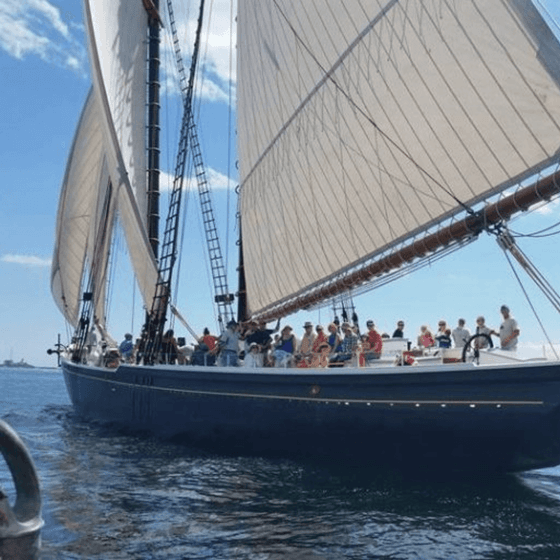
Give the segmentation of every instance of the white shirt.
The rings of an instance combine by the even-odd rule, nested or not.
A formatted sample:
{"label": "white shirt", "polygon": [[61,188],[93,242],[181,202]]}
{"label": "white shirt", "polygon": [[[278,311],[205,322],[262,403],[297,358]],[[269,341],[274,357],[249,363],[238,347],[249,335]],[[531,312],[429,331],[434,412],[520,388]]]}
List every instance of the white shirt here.
{"label": "white shirt", "polygon": [[471,334],[469,330],[461,327],[456,327],[452,332],[452,336],[454,343],[455,347],[459,348],[463,348],[470,338]]}
{"label": "white shirt", "polygon": [[518,337],[516,336],[512,338],[506,343],[503,342],[510,337],[518,329],[518,325],[515,319],[508,317],[508,319],[505,319],[500,327],[500,336],[501,348],[507,350],[516,350],[517,348]]}
{"label": "white shirt", "polygon": [[260,353],[251,351],[245,355],[244,362],[244,366],[247,367],[254,368],[259,367],[263,367],[263,355]]}

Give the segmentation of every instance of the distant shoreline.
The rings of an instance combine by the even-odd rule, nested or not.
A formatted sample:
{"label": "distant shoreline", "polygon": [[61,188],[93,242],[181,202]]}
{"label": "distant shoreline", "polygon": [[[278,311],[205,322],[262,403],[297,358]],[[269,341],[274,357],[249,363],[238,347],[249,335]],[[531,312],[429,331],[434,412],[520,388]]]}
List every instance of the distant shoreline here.
{"label": "distant shoreline", "polygon": [[0,366],[0,367],[15,368],[34,368],[36,367],[32,365],[27,363],[22,359],[20,362],[15,362],[12,360],[4,360],[4,361]]}

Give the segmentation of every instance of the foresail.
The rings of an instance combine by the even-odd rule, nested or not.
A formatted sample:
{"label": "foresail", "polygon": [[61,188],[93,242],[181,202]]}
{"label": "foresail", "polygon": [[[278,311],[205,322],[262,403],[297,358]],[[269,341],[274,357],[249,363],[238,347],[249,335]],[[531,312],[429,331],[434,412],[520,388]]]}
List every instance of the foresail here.
{"label": "foresail", "polygon": [[158,276],[157,266],[146,232],[146,72],[147,15],[142,1],[132,2],[124,0],[86,0],[85,4],[92,76],[103,114],[102,122],[103,140],[119,216],[125,233],[132,265],[146,307],[151,308]]}
{"label": "foresail", "polygon": [[425,231],[446,221],[557,161],[560,144],[560,45],[530,1],[518,0],[453,2],[409,0],[378,2],[345,1],[247,0],[239,3],[238,28],[239,44],[238,125],[244,254],[248,304],[252,313],[263,313],[308,293],[307,303],[313,302],[313,293],[366,263],[382,258]]}
{"label": "foresail", "polygon": [[142,2],[86,0],[85,11],[94,86],[87,99],[78,127],[70,154],[60,199],[51,286],[55,301],[71,325],[77,326],[84,290],[92,290],[97,324],[103,327],[107,267],[115,215],[119,216],[126,236],[130,257],[145,305],[151,307],[158,275],[156,263],[146,234],[146,144],[145,140],[146,46],[147,16]]}
{"label": "foresail", "polygon": [[149,242],[142,216],[139,214],[132,191],[127,185],[123,183],[119,192],[118,199],[119,216],[122,222],[131,261],[142,297],[146,308],[151,309],[154,298],[156,284],[158,280],[158,269]]}
{"label": "foresail", "polygon": [[106,113],[109,139],[120,158],[118,171],[122,177],[126,176],[133,191],[141,216],[146,216],[146,117],[146,71],[147,15],[142,1],[116,0],[85,0],[85,9],[93,80]]}
{"label": "foresail", "polygon": [[77,325],[83,288],[83,276],[86,262],[92,260],[95,241],[95,233],[98,228],[98,216],[99,198],[104,199],[108,188],[108,178],[104,161],[103,136],[100,126],[101,118],[100,108],[93,91],[90,91],[81,116],[72,146],[60,196],[56,230],[56,240],[53,258],[51,288],[56,303],[68,322],[73,326]]}

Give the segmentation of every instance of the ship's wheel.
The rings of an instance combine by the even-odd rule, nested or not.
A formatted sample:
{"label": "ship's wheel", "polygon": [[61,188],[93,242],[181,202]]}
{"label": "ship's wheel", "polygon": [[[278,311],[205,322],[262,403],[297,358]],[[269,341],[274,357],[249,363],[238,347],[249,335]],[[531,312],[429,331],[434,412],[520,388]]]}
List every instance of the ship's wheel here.
{"label": "ship's wheel", "polygon": [[493,348],[493,343],[491,338],[488,334],[482,333],[478,333],[470,337],[470,338],[464,345],[462,353],[462,362],[476,362],[478,365],[481,347],[486,348]]}

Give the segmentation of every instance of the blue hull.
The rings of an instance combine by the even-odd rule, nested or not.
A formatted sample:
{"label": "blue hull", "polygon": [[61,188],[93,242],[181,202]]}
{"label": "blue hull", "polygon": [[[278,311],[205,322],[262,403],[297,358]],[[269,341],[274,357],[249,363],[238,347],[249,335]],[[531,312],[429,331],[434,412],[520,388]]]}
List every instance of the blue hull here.
{"label": "blue hull", "polygon": [[79,415],[168,438],[174,438],[221,452],[306,457],[374,467],[427,468],[512,472],[552,466],[560,463],[560,363],[551,363],[477,368],[470,365],[439,365],[433,368],[408,368],[321,370],[249,370],[238,368],[160,366],[152,367],[123,365],[113,370],[63,362],[63,369],[68,392]]}

